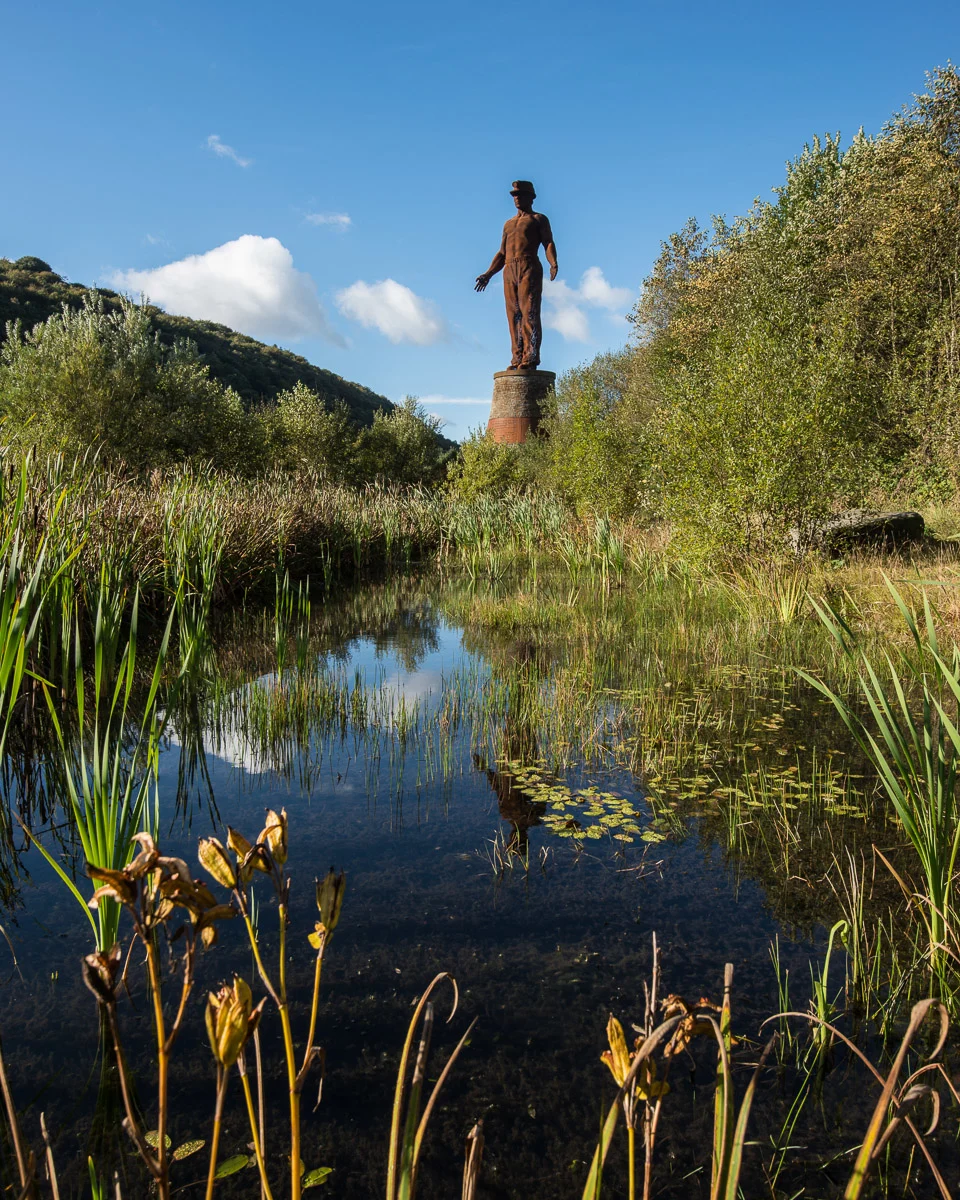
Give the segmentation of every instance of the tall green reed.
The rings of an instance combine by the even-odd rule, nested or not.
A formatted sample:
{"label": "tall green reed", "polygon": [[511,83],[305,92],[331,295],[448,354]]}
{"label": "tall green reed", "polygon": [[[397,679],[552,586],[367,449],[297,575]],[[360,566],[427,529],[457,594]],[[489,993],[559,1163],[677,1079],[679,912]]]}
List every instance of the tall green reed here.
{"label": "tall green reed", "polygon": [[[879,781],[915,854],[922,885],[921,913],[927,929],[929,959],[936,968],[942,967],[946,925],[955,918],[955,880],[960,839],[960,810],[956,796],[960,763],[960,731],[957,727],[957,706],[960,701],[960,649],[955,644],[946,656],[940,649],[929,595],[924,594],[922,623],[890,580],[886,582],[911,636],[915,653],[909,656],[883,650],[881,664],[856,644],[851,628],[825,602],[813,601],[816,611],[845,658],[852,664],[857,693],[866,706],[866,714],[850,700],[807,671],[798,672],[833,704],[878,775]],[[912,889],[906,881],[900,880],[908,896]]]}
{"label": "tall green reed", "polygon": [[[156,835],[158,823],[157,784],[160,745],[165,719],[157,707],[173,616],[167,623],[144,696],[133,698],[137,672],[138,601],[135,596],[128,635],[111,680],[112,638],[106,634],[99,606],[95,627],[91,677],[85,674],[79,627],[74,635],[74,676],[75,724],[62,717],[57,703],[46,686],[47,708],[61,757],[57,778],[62,783],[69,810],[79,836],[87,868],[122,870],[134,856],[136,834],[144,830]],[[108,898],[98,906],[96,924],[83,894],[56,858],[34,836],[33,841],[82,908],[94,931],[98,950],[107,953],[117,940],[120,907]]]}

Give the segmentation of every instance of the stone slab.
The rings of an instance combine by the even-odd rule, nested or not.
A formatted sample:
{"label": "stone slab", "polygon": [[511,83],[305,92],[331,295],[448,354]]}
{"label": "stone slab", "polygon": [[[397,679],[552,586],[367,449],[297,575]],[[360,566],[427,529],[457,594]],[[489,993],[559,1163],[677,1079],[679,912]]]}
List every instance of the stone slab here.
{"label": "stone slab", "polygon": [[[825,521],[804,540],[809,544],[828,554],[837,555],[860,547],[887,550],[894,550],[924,542],[925,528],[923,515],[915,511],[880,512],[853,508]],[[801,541],[799,530],[791,530],[791,539],[795,549],[799,549]]]}

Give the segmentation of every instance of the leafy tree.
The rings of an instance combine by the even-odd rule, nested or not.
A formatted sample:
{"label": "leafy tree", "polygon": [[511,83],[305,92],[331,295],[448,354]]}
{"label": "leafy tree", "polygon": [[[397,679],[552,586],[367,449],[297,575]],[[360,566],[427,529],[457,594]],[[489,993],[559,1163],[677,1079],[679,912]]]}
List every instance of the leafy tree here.
{"label": "leafy tree", "polygon": [[260,415],[266,426],[271,459],[276,466],[286,470],[310,469],[334,483],[356,483],[360,475],[360,449],[358,445],[359,428],[351,421],[347,407],[341,402],[328,409],[320,396],[300,382],[278,396],[275,407],[262,409]]}
{"label": "leafy tree", "polygon": [[358,439],[358,457],[360,474],[364,480],[383,479],[400,484],[435,483],[442,479],[451,454],[440,437],[441,419],[429,414],[415,397],[408,396],[388,413],[376,412],[372,426],[360,431]]}
{"label": "leafy tree", "polygon": [[562,375],[543,424],[548,446],[543,481],[553,490],[570,501],[580,514],[603,513],[630,515],[644,509],[649,465],[648,426],[650,412],[643,353],[630,351],[603,355]]}
{"label": "leafy tree", "polygon": [[[343,401],[355,423],[370,424],[376,411],[393,407],[385,397],[313,364],[286,349],[265,344],[218,323],[203,321],[172,314],[150,305],[144,306],[152,325],[164,346],[171,347],[178,341],[191,340],[214,379],[236,391],[247,408],[272,403],[277,395],[301,382],[312,390],[331,408]],[[64,305],[77,310],[97,296],[107,312],[119,311],[125,300],[110,289],[92,289],[67,281],[52,271],[49,264],[33,256],[24,256],[14,262],[0,258],[0,342],[7,322],[20,321],[25,331],[61,312]]]}
{"label": "leafy tree", "polygon": [[167,347],[152,326],[150,310],[124,300],[110,308],[100,296],[88,294],[80,310],[65,305],[61,312],[27,332],[17,323],[10,324],[0,352],[0,408],[5,438],[15,443],[74,453],[95,448],[106,460],[140,472],[188,460],[201,460],[232,472],[251,474],[266,469],[313,470],[334,483],[358,485],[377,479],[398,483],[436,484],[443,475],[450,445],[439,434],[440,423],[411,398],[388,412],[378,411],[371,427],[358,426],[342,399],[331,403],[301,382],[280,393],[275,404],[246,409],[237,393],[214,378],[192,342],[180,340]]}
{"label": "leafy tree", "polygon": [[960,266],[960,76],[949,66],[930,75],[927,91],[871,138],[860,132],[844,150],[837,135],[814,139],[792,163],[772,203],[761,202],[731,223],[718,219],[708,234],[691,223],[666,243],[633,315],[637,352],[646,358],[655,399],[647,429],[663,472],[652,475],[651,502],[676,522],[684,538],[720,548],[777,548],[791,524],[805,525],[871,492],[922,494],[955,492],[960,482],[960,347],[956,293]]}

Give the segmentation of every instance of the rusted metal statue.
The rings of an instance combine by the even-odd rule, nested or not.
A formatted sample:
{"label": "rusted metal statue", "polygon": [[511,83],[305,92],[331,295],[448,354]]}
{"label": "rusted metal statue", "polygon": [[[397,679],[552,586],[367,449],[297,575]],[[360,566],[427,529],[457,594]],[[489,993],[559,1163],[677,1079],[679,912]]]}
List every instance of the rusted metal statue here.
{"label": "rusted metal statue", "polygon": [[545,215],[533,211],[532,206],[536,194],[531,181],[518,180],[513,182],[511,192],[518,213],[505,223],[500,247],[487,271],[476,278],[475,290],[482,293],[492,277],[502,269],[507,317],[510,330],[512,354],[509,370],[533,371],[539,366],[542,333],[541,310],[543,268],[539,258],[539,247],[544,247],[552,281],[556,279],[558,269],[556,249],[549,220]]}

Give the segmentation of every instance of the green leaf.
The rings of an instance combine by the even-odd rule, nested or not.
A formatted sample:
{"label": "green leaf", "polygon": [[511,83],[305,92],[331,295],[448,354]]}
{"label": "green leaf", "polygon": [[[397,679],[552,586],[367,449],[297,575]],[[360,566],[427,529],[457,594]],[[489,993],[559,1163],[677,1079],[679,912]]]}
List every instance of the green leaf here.
{"label": "green leaf", "polygon": [[232,1175],[238,1172],[247,1166],[251,1160],[249,1156],[240,1154],[229,1157],[218,1165],[215,1175],[215,1179],[221,1179]]}
{"label": "green leaf", "polygon": [[204,1139],[199,1139],[186,1142],[181,1145],[174,1151],[172,1156],[175,1161],[181,1161],[202,1149],[206,1143]]}
{"label": "green leaf", "polygon": [[312,1170],[302,1178],[302,1189],[319,1186],[325,1182],[334,1169],[327,1167],[321,1167]]}
{"label": "green leaf", "polygon": [[[147,1145],[153,1149],[157,1149],[159,1144],[159,1134],[157,1130],[152,1130],[144,1135],[144,1139]],[[164,1140],[166,1149],[170,1149],[173,1140],[166,1134]]]}

